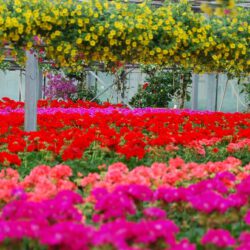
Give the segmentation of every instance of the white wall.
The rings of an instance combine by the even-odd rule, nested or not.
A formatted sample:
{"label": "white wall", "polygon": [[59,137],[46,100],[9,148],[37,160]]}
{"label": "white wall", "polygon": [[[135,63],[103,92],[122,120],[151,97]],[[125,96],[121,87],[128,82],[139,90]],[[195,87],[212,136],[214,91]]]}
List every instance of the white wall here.
{"label": "white wall", "polygon": [[[125,101],[128,102],[134,95],[137,91],[139,85],[144,83],[146,75],[140,72],[140,71],[136,69],[132,71],[131,72],[126,79],[128,79],[127,83],[127,87]],[[88,80],[89,86],[93,87],[96,83],[97,85],[97,92],[100,93],[113,84],[114,80],[114,77],[110,74],[105,73],[101,72],[98,72],[97,75],[102,81],[104,83],[102,83],[96,79],[93,75],[89,74],[88,76]],[[110,89],[98,98],[102,101],[109,101],[115,103],[119,102],[121,97],[117,96],[117,94],[116,87],[114,86],[109,88]]]}
{"label": "white wall", "polygon": [[[226,85],[227,79],[226,75],[221,74],[219,75],[218,84],[217,107],[217,111],[220,107],[222,102],[222,106],[221,111],[230,112],[242,111],[246,110],[246,105],[245,95],[242,93],[240,93],[240,89],[237,83],[237,79],[233,79],[228,81],[227,88]],[[208,108],[208,99],[211,98],[211,94],[214,94],[209,92],[209,85],[213,84],[215,88],[215,82],[209,82],[209,79],[207,74],[203,74],[205,75],[199,75],[198,94],[198,109],[201,110],[207,110]],[[225,86],[226,87],[225,96],[224,94]],[[223,94],[224,96],[224,101],[223,98]],[[214,93],[215,89],[213,89]]]}
{"label": "white wall", "polygon": [[26,77],[22,76],[22,85],[21,82],[20,75],[20,71],[16,70],[18,71],[5,71],[7,72],[0,71],[0,99],[3,97],[8,97],[15,100],[19,100],[20,97],[22,101],[24,98],[24,84],[25,78]]}
{"label": "white wall", "polygon": [[[25,79],[24,74],[20,79],[20,71],[8,71],[5,73],[0,70],[0,99],[3,97],[8,97],[15,100],[24,100],[24,89]],[[239,91],[236,79],[229,81],[226,91],[221,111],[232,112],[238,111],[242,111],[246,110],[246,101],[244,95],[239,93]],[[199,75],[198,90],[198,110],[208,110],[208,101],[212,94],[209,90],[214,83],[209,82],[208,74]],[[133,96],[137,92],[138,86],[144,83],[146,75],[141,73],[139,70],[136,69],[128,75],[128,81],[125,101],[128,102]],[[90,86],[94,86],[96,82],[98,89],[98,94],[112,84],[114,80],[113,76],[98,71],[97,75],[103,80],[104,84],[102,84],[93,77],[90,74],[88,78]],[[116,103],[120,101],[115,88],[113,87],[100,97],[103,102],[108,100],[111,102]],[[222,98],[224,90],[226,83],[226,75],[220,75],[219,78],[218,92],[217,103],[217,107],[219,108]],[[191,102],[187,102],[185,106],[187,108],[191,108]],[[173,106],[171,102],[170,107]]]}

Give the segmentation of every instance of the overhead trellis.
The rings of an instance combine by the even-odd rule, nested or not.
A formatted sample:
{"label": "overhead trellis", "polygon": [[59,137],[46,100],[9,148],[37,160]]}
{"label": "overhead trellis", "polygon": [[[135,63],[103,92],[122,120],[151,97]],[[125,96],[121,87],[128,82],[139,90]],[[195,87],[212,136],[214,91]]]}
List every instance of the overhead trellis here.
{"label": "overhead trellis", "polygon": [[214,16],[206,19],[202,14],[193,12],[190,4],[184,2],[176,3],[167,3],[156,8],[147,3],[136,4],[128,2],[114,1],[101,1],[95,0],[82,2],[69,0],[6,0],[0,0],[0,52],[2,61],[6,55],[5,45],[8,44],[12,49],[12,56],[16,57],[21,62],[25,60],[25,50],[35,49],[40,56],[54,61],[56,66],[69,68],[73,70],[81,70],[89,61],[111,62],[120,61],[126,63],[152,63],[170,66],[175,64],[201,72],[230,72],[234,74],[250,73],[250,13],[249,9],[239,9],[232,15]]}

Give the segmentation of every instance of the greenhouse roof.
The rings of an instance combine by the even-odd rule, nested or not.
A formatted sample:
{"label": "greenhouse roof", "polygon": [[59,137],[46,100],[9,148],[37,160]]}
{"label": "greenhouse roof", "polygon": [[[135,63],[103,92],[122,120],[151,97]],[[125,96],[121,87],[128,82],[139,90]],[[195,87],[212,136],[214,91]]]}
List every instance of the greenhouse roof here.
{"label": "greenhouse roof", "polygon": [[[219,4],[215,1],[211,1],[197,0],[188,0],[188,2],[192,3],[194,11],[195,10],[200,11],[200,5],[203,4],[209,4],[213,6],[217,6]],[[237,1],[237,4],[235,5],[246,8],[250,8],[250,0],[243,0],[241,1]],[[154,0],[153,2],[152,0],[152,5],[159,6],[161,6],[165,0]],[[139,3],[141,3],[145,1],[143,0],[130,0],[130,2]],[[171,2],[179,2],[178,0],[174,0]]]}

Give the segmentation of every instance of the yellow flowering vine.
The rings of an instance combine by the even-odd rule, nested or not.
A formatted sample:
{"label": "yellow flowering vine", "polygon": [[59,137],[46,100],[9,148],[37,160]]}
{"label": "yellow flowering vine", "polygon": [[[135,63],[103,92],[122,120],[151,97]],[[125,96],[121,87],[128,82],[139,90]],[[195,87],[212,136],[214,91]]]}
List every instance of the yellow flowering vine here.
{"label": "yellow flowering vine", "polygon": [[[0,0],[0,61],[10,55],[22,62],[25,60],[24,50],[33,49],[45,55],[47,59],[54,61],[57,66],[79,70],[91,61],[132,63],[155,64],[170,66],[177,65],[187,68],[191,68],[199,72],[230,72],[235,74],[250,73],[250,10],[238,8],[233,15],[219,15],[207,18],[202,13],[194,13],[190,5],[185,2],[171,4],[170,2],[158,8],[152,7],[149,3],[135,4],[127,2],[100,0],[79,1],[67,0]],[[232,4],[232,10],[237,8]]]}

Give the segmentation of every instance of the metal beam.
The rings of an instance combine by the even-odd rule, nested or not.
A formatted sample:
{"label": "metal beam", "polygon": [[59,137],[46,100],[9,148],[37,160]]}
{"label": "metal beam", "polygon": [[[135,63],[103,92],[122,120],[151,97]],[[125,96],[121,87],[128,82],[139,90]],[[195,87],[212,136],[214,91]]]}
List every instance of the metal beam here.
{"label": "metal beam", "polygon": [[92,71],[89,71],[90,74],[98,80],[101,84],[105,86],[106,85],[107,87],[96,96],[92,99],[91,98],[91,102],[95,100],[105,93],[106,92],[112,87],[115,85],[115,82],[107,86],[107,84]]}
{"label": "metal beam", "polygon": [[37,106],[38,94],[39,78],[39,74],[38,61],[34,54],[29,53],[27,50],[26,55],[27,59],[26,64],[25,85],[25,121],[24,128],[25,126],[25,131],[36,131],[37,129]]}

